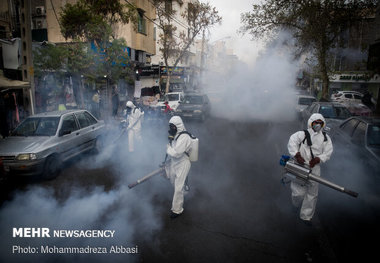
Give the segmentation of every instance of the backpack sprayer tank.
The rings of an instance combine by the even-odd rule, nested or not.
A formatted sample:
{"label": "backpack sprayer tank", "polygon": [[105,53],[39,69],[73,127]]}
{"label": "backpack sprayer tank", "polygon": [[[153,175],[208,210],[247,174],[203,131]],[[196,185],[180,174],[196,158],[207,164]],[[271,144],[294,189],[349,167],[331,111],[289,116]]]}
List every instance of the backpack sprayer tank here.
{"label": "backpack sprayer tank", "polygon": [[197,138],[193,138],[192,136],[191,141],[191,146],[190,150],[191,149],[189,153],[189,159],[191,162],[195,162],[198,161],[198,155],[199,143],[199,139]]}
{"label": "backpack sprayer tank", "polygon": [[350,190],[331,182],[319,176],[314,175],[310,172],[313,171],[309,168],[299,164],[288,156],[282,154],[282,158],[280,160],[280,165],[284,166],[285,170],[285,176],[291,180],[306,183],[310,180],[320,183],[333,189],[347,194],[354,197],[358,197],[358,193]]}

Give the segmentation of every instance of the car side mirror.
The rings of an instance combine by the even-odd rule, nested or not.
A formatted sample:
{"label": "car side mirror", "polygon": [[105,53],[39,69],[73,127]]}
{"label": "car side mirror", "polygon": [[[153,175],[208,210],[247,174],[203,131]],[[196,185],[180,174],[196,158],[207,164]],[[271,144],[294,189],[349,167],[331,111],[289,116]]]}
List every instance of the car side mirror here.
{"label": "car side mirror", "polygon": [[71,131],[70,130],[66,130],[62,129],[59,131],[59,135],[60,137],[64,135],[71,134]]}

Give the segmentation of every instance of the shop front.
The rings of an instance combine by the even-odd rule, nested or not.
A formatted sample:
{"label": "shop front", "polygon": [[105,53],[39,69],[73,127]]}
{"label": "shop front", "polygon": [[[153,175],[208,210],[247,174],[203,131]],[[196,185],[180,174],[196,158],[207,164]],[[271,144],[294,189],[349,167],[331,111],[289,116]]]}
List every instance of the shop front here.
{"label": "shop front", "polygon": [[337,91],[356,91],[360,92],[364,94],[369,92],[376,101],[379,95],[380,83],[380,75],[378,74],[372,75],[367,72],[345,72],[347,73],[333,74],[330,77],[330,85],[329,87],[330,95]]}
{"label": "shop front", "polygon": [[28,98],[28,92],[30,88],[29,83],[21,81],[14,80],[10,80],[6,78],[2,75],[0,75],[0,133],[1,137],[5,137],[25,118],[30,115],[29,111],[30,104]]}

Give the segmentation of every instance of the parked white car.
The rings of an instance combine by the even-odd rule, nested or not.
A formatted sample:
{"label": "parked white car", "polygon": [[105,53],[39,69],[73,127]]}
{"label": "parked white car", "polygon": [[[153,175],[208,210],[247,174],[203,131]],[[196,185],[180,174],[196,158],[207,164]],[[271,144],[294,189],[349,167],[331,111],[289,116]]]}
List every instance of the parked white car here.
{"label": "parked white car", "polygon": [[350,102],[362,103],[362,99],[364,95],[362,93],[354,91],[339,91],[331,95],[331,100],[337,102],[343,103]]}
{"label": "parked white car", "polygon": [[169,105],[174,111],[175,112],[178,107],[181,100],[183,100],[184,96],[184,93],[182,92],[170,92],[166,94],[165,94],[163,98],[159,100],[159,102],[155,105],[152,106],[155,107],[160,107],[162,111],[164,111],[166,107],[164,103],[166,101],[167,101]]}

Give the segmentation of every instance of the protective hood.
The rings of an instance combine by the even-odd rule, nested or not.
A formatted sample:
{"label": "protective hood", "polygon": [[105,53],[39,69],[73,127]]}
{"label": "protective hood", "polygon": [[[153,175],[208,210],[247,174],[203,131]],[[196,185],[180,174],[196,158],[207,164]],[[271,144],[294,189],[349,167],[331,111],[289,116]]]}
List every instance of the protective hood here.
{"label": "protective hood", "polygon": [[135,106],[132,101],[128,101],[126,104],[126,106],[130,108],[134,108]]}
{"label": "protective hood", "polygon": [[325,119],[322,114],[316,113],[315,113],[311,115],[308,121],[308,128],[312,128],[312,124],[311,126],[312,122],[314,122],[316,120],[322,120],[324,123],[323,127],[325,127],[326,123]]}
{"label": "protective hood", "polygon": [[181,118],[182,117],[177,116],[173,116],[169,121],[169,124],[174,124],[177,128],[177,133],[181,132],[186,130],[183,122]]}

